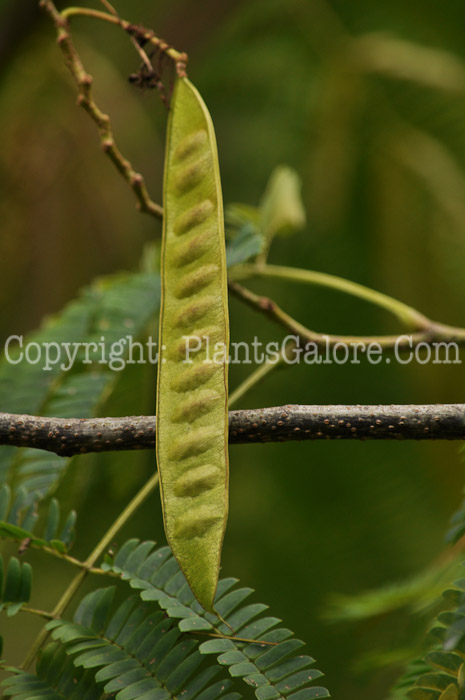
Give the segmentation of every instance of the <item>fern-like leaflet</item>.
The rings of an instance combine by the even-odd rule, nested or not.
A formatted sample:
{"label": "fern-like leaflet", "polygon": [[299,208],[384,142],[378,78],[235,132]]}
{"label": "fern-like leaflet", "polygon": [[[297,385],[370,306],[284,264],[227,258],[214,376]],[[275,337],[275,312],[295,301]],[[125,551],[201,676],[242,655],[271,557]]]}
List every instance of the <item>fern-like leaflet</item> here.
{"label": "fern-like leaflet", "polygon": [[462,700],[465,694],[465,579],[459,579],[446,589],[443,594],[443,598],[451,608],[440,613],[435,620],[430,631],[430,649],[423,658],[410,664],[405,673],[397,683],[392,692],[391,700]]}
{"label": "fern-like leaflet", "polygon": [[[280,619],[263,615],[268,606],[258,603],[242,605],[253,592],[251,588],[236,588],[237,579],[229,578],[220,580],[215,601],[215,610],[223,617],[224,622],[217,616],[207,612],[197,603],[168,546],[156,550],[154,542],[142,542],[134,538],[126,542],[113,560],[109,558],[102,565],[103,569],[118,574],[135,589],[139,590],[143,601],[156,601],[169,617],[179,620],[178,627],[181,632],[218,634],[224,638],[206,640],[200,647],[200,653],[218,655],[218,663],[228,667],[231,676],[241,678],[254,689],[258,700],[273,700],[277,699],[304,700],[330,696],[325,688],[311,685],[314,680],[323,675],[320,671],[310,668],[315,661],[312,657],[298,654],[304,643],[294,638],[290,630],[278,626]],[[253,641],[243,642],[226,638],[232,636]]]}
{"label": "fern-like leaflet", "polygon": [[[113,343],[122,342],[130,332],[134,339],[142,334],[151,320],[155,318],[159,305],[159,278],[154,273],[118,274],[98,281],[83,291],[78,299],[72,302],[58,315],[48,320],[41,330],[25,339],[23,343],[34,342],[42,346],[45,342],[83,344],[92,349],[92,342],[96,350],[88,358],[96,360],[90,365],[85,350],[81,348],[72,369],[65,371],[56,363],[46,373],[42,368],[42,363],[31,364],[26,361],[11,365],[5,359],[0,365],[0,403],[4,411],[62,417],[90,417],[96,414],[102,399],[110,393],[119,375],[109,370],[108,366],[97,362],[104,351],[107,359]],[[6,446],[0,452],[0,483],[24,487],[29,495],[29,503],[42,499],[54,490],[66,470],[69,459],[34,449],[19,449]],[[15,351],[11,350],[9,355],[14,356]]]}
{"label": "fern-like leaflet", "polygon": [[[55,619],[47,625],[56,641],[51,648],[55,650],[57,641],[62,651],[71,659],[80,683],[85,679],[94,698],[102,697],[98,692],[113,696],[120,700],[173,700],[181,695],[184,700],[238,700],[240,695],[232,691],[233,683],[230,679],[216,680],[221,671],[219,666],[208,663],[198,650],[198,641],[181,633],[175,623],[151,604],[141,604],[138,596],[129,597],[114,611],[113,603],[115,587],[96,590],[85,597],[76,611],[73,623]],[[14,697],[24,696],[25,688],[34,684],[34,678],[45,681],[42,671],[43,658],[38,666],[36,677],[30,674],[15,673],[14,680],[9,679],[4,683],[5,693]],[[62,659],[62,666],[56,670],[59,676],[63,672],[69,677],[69,666]],[[67,699],[84,697],[63,692],[61,696]]]}
{"label": "fern-like leaflet", "polygon": [[101,700],[104,696],[101,687],[95,684],[93,672],[77,669],[60,644],[52,642],[41,653],[37,664],[36,673],[27,673],[18,668],[10,667],[5,668],[13,675],[3,681],[3,696],[16,698],[39,698],[43,700],[91,700]]}
{"label": "fern-like leaflet", "polygon": [[22,549],[30,546],[41,549],[51,549],[60,554],[66,554],[71,548],[75,538],[76,511],[71,511],[63,522],[61,522],[60,505],[57,499],[52,499],[49,504],[41,536],[35,534],[37,527],[38,515],[36,501],[29,505],[30,499],[28,492],[23,488],[19,488],[13,500],[8,486],[4,485],[0,490],[0,538],[20,541]]}
{"label": "fern-like leaflet", "polygon": [[5,570],[3,557],[0,553],[0,612],[6,610],[7,616],[14,616],[30,598],[32,585],[32,568],[28,562],[21,563],[16,557],[11,557]]}

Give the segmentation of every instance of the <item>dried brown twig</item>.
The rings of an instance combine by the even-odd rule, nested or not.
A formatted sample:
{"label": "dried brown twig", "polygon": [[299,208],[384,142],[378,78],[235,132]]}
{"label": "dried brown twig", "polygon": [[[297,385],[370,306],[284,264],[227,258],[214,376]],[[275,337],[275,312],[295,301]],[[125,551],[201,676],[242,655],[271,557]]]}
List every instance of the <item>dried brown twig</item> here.
{"label": "dried brown twig", "polygon": [[[57,34],[57,42],[62,52],[67,66],[75,82],[78,92],[78,104],[86,111],[97,126],[100,136],[102,148],[133,191],[137,199],[139,210],[161,220],[163,214],[163,208],[154,202],[149,196],[143,176],[135,170],[132,164],[121,152],[116,143],[111,124],[110,117],[101,110],[93,98],[92,89],[93,78],[85,69],[71,37],[69,23],[65,12],[60,13],[52,0],[41,0],[40,5],[51,19],[55,26]],[[130,26],[128,22],[126,28],[127,32]],[[117,24],[117,19],[113,18]]]}
{"label": "dried brown twig", "polygon": [[450,326],[432,321],[423,316],[423,328],[410,333],[398,335],[364,336],[343,336],[326,334],[310,330],[287,314],[270,298],[258,295],[237,282],[229,281],[228,286],[230,291],[239,299],[250,307],[266,316],[271,320],[302,341],[304,346],[310,344],[321,349],[333,348],[338,345],[349,346],[359,345],[367,347],[377,345],[384,350],[392,350],[396,349],[399,353],[411,350],[420,343],[428,345],[453,343],[459,346],[465,345],[465,329]]}

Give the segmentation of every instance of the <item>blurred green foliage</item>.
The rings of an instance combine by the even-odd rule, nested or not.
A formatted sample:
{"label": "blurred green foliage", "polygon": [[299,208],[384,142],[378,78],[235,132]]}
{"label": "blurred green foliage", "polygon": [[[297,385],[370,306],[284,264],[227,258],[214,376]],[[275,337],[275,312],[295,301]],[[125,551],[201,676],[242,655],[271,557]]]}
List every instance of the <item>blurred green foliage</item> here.
{"label": "blurred green foliage", "polygon": [[[303,233],[274,241],[270,261],[336,273],[396,296],[437,320],[464,326],[465,275],[465,6],[458,0],[436,1],[305,0],[141,1],[114,0],[122,17],[150,26],[174,46],[189,53],[189,73],[211,110],[217,133],[225,201],[258,205],[272,169],[286,162],[301,176],[308,223]],[[231,447],[231,509],[223,559],[223,575],[234,575],[255,588],[308,644],[335,697],[382,698],[395,673],[381,670],[369,676],[354,675],[353,666],[368,652],[406,647],[424,623],[396,613],[353,625],[329,625],[320,618],[329,593],[352,594],[407,576],[433,560],[441,549],[448,518],[460,500],[463,470],[456,444],[332,443],[241,446]],[[3,0],[0,11],[3,32],[0,47],[0,286],[2,339],[35,328],[45,314],[56,312],[96,275],[136,268],[145,245],[159,236],[161,225],[135,211],[132,194],[100,152],[94,126],[75,105],[75,93],[47,18],[13,0]],[[404,366],[392,363],[381,368],[367,365],[295,367],[278,372],[243,400],[243,407],[298,403],[462,402],[465,371],[460,365]],[[138,91],[126,79],[138,66],[138,59],[122,31],[78,18],[72,25],[84,63],[95,79],[95,97],[112,118],[120,147],[145,177],[154,201],[160,201],[166,110],[155,93]],[[80,512],[76,556],[85,555],[133,491],[155,467],[154,455],[121,454],[77,458],[58,494],[63,504]],[[382,334],[396,329],[382,312],[336,293],[261,280],[252,284],[309,327],[322,332]],[[125,372],[102,414],[153,413],[155,371]],[[245,342],[258,332],[263,340],[280,340],[282,332],[231,300],[231,339]],[[128,526],[126,535],[163,540],[159,503],[154,497]],[[57,563],[36,578],[37,604],[50,608],[70,574]],[[20,662],[27,628],[18,629],[7,655]],[[251,371],[249,366],[231,367],[232,389]]]}

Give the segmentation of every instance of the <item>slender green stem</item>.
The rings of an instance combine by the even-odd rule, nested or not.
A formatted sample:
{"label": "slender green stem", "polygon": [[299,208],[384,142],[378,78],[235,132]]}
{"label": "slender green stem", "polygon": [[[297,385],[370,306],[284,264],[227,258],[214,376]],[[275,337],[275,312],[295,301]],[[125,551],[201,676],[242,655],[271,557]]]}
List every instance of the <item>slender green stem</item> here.
{"label": "slender green stem", "polygon": [[43,610],[37,609],[29,606],[23,605],[21,608],[21,612],[25,612],[31,614],[50,620],[55,619],[53,613],[48,612]]}
{"label": "slender green stem", "polygon": [[[120,26],[126,30],[131,26],[129,23],[121,19],[115,11],[110,14],[100,11],[88,8],[74,7],[69,7],[61,12],[61,15],[66,21],[73,16],[84,16],[105,21]],[[134,47],[141,57],[143,62],[149,70],[152,70],[152,65],[146,53],[132,34],[129,35]],[[145,30],[143,33],[146,34]]]}
{"label": "slender green stem", "polygon": [[[282,350],[279,357],[275,362],[266,362],[260,365],[244,380],[239,385],[228,397],[228,407],[230,408],[242,398],[247,393],[256,386],[274,371],[282,367],[285,359],[283,352]],[[229,282],[229,289],[234,293],[237,286],[234,282]]]}
{"label": "slender green stem", "polygon": [[230,407],[237,402],[247,393],[273,372],[283,366],[284,360],[282,354],[275,363],[268,362],[264,363],[255,369],[230,395],[228,399],[228,406]]}
{"label": "slender green stem", "polygon": [[269,264],[263,265],[243,264],[233,268],[230,273],[231,279],[243,279],[257,276],[284,279],[290,281],[329,288],[357,297],[385,309],[393,314],[408,328],[414,330],[423,330],[431,326],[430,320],[414,308],[387,295],[359,284],[330,274],[309,270]]}
{"label": "slender green stem", "polygon": [[87,567],[92,567],[97,560],[104,552],[112,542],[113,539],[131,517],[158,486],[159,482],[159,476],[156,472],[134,497],[99,542],[86,560]]}
{"label": "slender green stem", "polygon": [[74,566],[84,569],[89,573],[97,575],[111,576],[116,575],[111,572],[105,570],[98,567],[89,567],[87,562],[78,559],[69,555],[60,553],[60,552],[49,547],[40,547],[42,546],[35,547],[32,544],[32,548],[38,549],[46,553],[64,561]]}
{"label": "slender green stem", "polygon": [[425,317],[427,323],[421,331],[417,330],[400,336],[392,335],[370,336],[339,336],[316,332],[305,327],[280,308],[272,299],[258,295],[242,285],[230,280],[228,286],[231,292],[249,306],[263,314],[282,327],[293,336],[298,338],[306,345],[323,348],[336,347],[340,344],[366,346],[376,344],[387,350],[404,351],[410,350],[412,344],[425,343],[430,345],[434,343],[453,343],[465,345],[465,329],[449,326],[431,321]]}
{"label": "slender green stem", "polygon": [[108,13],[103,11],[90,8],[80,7],[68,7],[61,11],[62,18],[67,20],[71,17],[76,16],[84,16],[105,21],[114,24],[118,24],[118,18]]}
{"label": "slender green stem", "polygon": [[[117,534],[148,497],[157,487],[159,483],[158,473],[155,473],[153,477],[143,486],[126,507],[107,531],[86,560],[81,571],[74,577],[56,605],[51,614],[54,619],[60,617],[71,601],[95,563],[109,546]],[[31,664],[48,636],[47,630],[43,628],[36,639],[28,653],[22,665],[22,669],[27,669]]]}
{"label": "slender green stem", "polygon": [[206,632],[198,631],[189,633],[198,636],[206,636],[214,638],[223,639],[244,643],[250,644],[254,644],[266,646],[277,646],[278,642],[272,642],[264,640],[239,637],[234,635],[224,635],[220,633],[216,633],[205,631]]}
{"label": "slender green stem", "polygon": [[116,10],[113,6],[109,1],[110,0],[100,0],[100,3],[106,8],[108,12],[116,16],[118,16],[118,14]]}
{"label": "slender green stem", "polygon": [[[289,367],[289,363],[285,363],[286,357],[291,357],[296,346],[295,342],[287,343],[285,348],[281,350],[276,362],[272,363],[268,361],[262,364],[247,377],[231,394],[228,399],[228,406],[229,408],[244,396],[250,390],[261,382],[270,374],[274,371],[283,367]],[[234,283],[230,283],[230,288],[233,293],[238,285]]]}

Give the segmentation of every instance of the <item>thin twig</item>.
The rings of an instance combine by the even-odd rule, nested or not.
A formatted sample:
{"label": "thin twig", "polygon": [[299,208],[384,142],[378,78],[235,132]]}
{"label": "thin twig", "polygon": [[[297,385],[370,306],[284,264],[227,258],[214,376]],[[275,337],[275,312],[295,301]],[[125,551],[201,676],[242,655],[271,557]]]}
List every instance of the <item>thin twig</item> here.
{"label": "thin twig", "polygon": [[230,395],[228,401],[228,405],[232,406],[238,402],[241,398],[273,372],[277,369],[283,366],[283,365],[281,360],[275,363],[268,362],[258,366]]}
{"label": "thin twig", "polygon": [[[427,405],[292,405],[231,411],[229,415],[229,443],[234,444],[330,439],[413,440],[463,440],[465,436],[465,404]],[[95,452],[154,449],[156,416],[94,418],[90,419],[67,419],[0,413],[0,444],[40,449],[52,452],[64,457]]]}
{"label": "thin twig", "polygon": [[257,645],[264,646],[277,646],[279,642],[272,642],[264,640],[238,637],[239,636],[230,635],[230,636],[219,633],[215,633],[206,631],[194,631],[188,633],[197,636],[207,636],[213,638],[224,639],[237,642]]}
{"label": "thin twig", "polygon": [[110,14],[96,10],[82,7],[69,7],[62,11],[61,15],[64,19],[68,19],[74,16],[84,16],[119,25],[126,32],[138,38],[141,43],[145,42],[153,44],[156,48],[172,59],[175,65],[178,76],[183,78],[186,74],[186,68],[188,57],[185,52],[180,52],[173,48],[165,41],[157,36],[152,30],[148,29],[141,25],[133,24],[112,13]]}
{"label": "thin twig", "polygon": [[278,265],[260,265],[244,263],[233,268],[230,273],[230,278],[234,280],[241,280],[256,276],[283,280],[331,289],[359,298],[386,310],[393,314],[403,325],[413,330],[423,330],[431,324],[428,318],[412,307],[386,294],[377,291],[355,282],[330,274],[316,271]]}
{"label": "thin twig", "polygon": [[[129,34],[131,42],[145,65],[149,71],[154,71],[150,60],[146,53],[138,41],[132,33]],[[124,29],[123,21],[114,7],[106,0],[100,0],[101,4],[105,7],[110,14],[117,19],[119,25]],[[62,14],[66,13],[66,9]]]}
{"label": "thin twig", "polygon": [[100,136],[101,145],[103,150],[132,189],[137,199],[139,210],[161,220],[163,214],[162,207],[150,199],[143,176],[135,170],[132,164],[121,152],[116,143],[112,129],[110,117],[100,110],[93,97],[92,90],[93,78],[86,71],[72,40],[67,19],[56,8],[53,0],[41,0],[40,5],[52,20],[56,28],[58,44],[62,52],[67,66],[75,82],[78,92],[78,104],[86,111],[97,126]]}
{"label": "thin twig", "polygon": [[[95,563],[102,555],[112,542],[117,534],[142,504],[153,492],[158,486],[159,481],[158,477],[158,473],[155,473],[138,492],[106,532],[91,553],[84,563],[82,568],[72,580],[56,605],[51,614],[55,618],[61,617],[66,608],[72,600],[86,578],[87,574],[91,572]],[[27,655],[22,665],[22,669],[26,669],[31,665],[39,651],[45,642],[48,636],[47,630],[43,628],[36,638]]]}
{"label": "thin twig", "polygon": [[286,365],[286,360],[292,358],[292,354],[295,350],[296,346],[296,342],[290,341],[283,347],[281,347],[278,358],[275,362],[267,361],[260,365],[247,377],[243,380],[235,390],[231,392],[228,398],[228,405],[230,409],[234,405],[253,388],[260,383],[273,372],[281,368],[289,367],[292,363]]}
{"label": "thin twig", "polygon": [[[285,358],[290,348],[286,347],[281,350],[278,359],[276,362],[267,361],[260,365],[247,377],[241,383],[228,397],[228,405],[230,408],[238,402],[241,398],[273,372],[286,366],[285,363]],[[289,347],[294,347],[295,343],[289,343]]]}
{"label": "thin twig", "polygon": [[27,605],[23,605],[21,608],[21,611],[41,617],[45,619],[50,620],[56,619],[56,618],[53,614],[43,610],[34,608]]}
{"label": "thin twig", "polygon": [[65,553],[62,553],[53,548],[34,544],[32,541],[28,547],[28,548],[40,550],[50,555],[67,562],[68,563],[79,568],[84,569],[89,573],[97,575],[117,575],[110,572],[108,572],[98,567],[89,566],[87,563]]}
{"label": "thin twig", "polygon": [[118,17],[118,14],[116,10],[111,3],[107,0],[100,0],[101,4],[106,8],[109,13],[117,17]]}
{"label": "thin twig", "polygon": [[421,343],[431,346],[438,343],[454,343],[458,345],[465,345],[465,329],[449,326],[431,321],[423,316],[423,329],[408,335],[355,336],[342,336],[316,332],[308,329],[285,312],[270,298],[258,295],[236,282],[230,281],[228,285],[231,292],[249,306],[265,315],[292,335],[297,336],[305,345],[309,344],[319,349],[334,348],[338,345],[347,346],[371,346],[378,345],[384,350],[395,350],[399,353],[409,351],[416,346]]}

